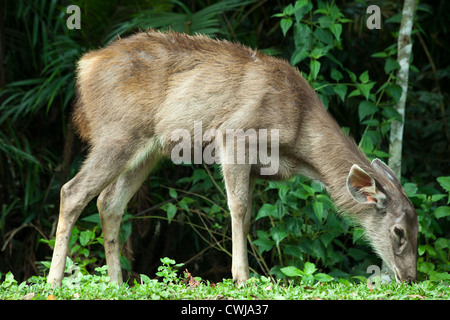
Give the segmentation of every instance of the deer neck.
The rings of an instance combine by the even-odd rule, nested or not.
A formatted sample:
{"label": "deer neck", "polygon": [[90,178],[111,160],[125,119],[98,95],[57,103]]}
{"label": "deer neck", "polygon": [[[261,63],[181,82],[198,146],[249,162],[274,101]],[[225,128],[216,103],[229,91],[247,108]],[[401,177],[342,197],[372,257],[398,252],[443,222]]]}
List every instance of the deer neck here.
{"label": "deer neck", "polygon": [[318,109],[312,119],[305,122],[310,125],[302,130],[303,139],[302,148],[302,158],[309,168],[310,168],[306,175],[323,183],[326,187],[327,191],[339,210],[343,212],[354,213],[362,211],[365,207],[356,203],[355,202],[348,191],[346,185],[348,175],[353,164],[357,164],[366,170],[372,172],[369,161],[362,151],[358,147],[352,138],[342,132],[340,128],[336,122],[326,110],[322,107],[323,111]]}

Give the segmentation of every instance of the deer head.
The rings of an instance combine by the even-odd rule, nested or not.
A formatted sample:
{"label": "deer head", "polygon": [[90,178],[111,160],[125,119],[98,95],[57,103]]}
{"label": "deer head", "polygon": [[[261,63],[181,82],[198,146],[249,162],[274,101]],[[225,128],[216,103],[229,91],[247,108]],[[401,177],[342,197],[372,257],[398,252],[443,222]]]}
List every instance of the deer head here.
{"label": "deer head", "polygon": [[355,201],[367,205],[367,209],[354,218],[365,228],[366,234],[378,255],[384,260],[394,273],[397,281],[415,281],[417,277],[417,248],[418,220],[416,211],[406,195],[400,183],[390,168],[378,159],[374,159],[371,164],[374,173],[373,177],[357,165],[351,167],[347,180],[347,189]]}

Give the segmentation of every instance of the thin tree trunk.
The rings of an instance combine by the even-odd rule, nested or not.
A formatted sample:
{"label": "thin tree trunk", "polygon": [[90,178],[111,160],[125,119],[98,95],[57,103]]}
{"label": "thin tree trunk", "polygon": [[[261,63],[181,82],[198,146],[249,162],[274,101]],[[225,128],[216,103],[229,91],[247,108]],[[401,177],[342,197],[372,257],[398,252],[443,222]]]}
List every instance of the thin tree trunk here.
{"label": "thin tree trunk", "polygon": [[391,124],[389,152],[391,156],[389,159],[389,165],[400,180],[401,174],[402,146],[405,114],[405,106],[408,86],[409,66],[410,57],[412,49],[411,36],[411,32],[414,20],[415,4],[416,0],[405,0],[403,8],[401,25],[398,40],[398,62],[400,66],[397,76],[397,84],[401,87],[402,91],[401,97],[396,107],[396,109],[401,116],[402,121],[393,121]]}

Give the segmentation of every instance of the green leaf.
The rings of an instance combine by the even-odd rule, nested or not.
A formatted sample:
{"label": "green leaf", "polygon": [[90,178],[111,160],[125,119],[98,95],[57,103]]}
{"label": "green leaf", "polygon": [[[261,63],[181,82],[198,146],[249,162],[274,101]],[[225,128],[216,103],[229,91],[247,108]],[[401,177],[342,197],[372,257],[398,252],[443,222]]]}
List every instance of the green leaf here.
{"label": "green leaf", "polygon": [[450,248],[450,239],[442,238],[438,238],[434,243],[435,248],[439,250],[441,250],[445,249]]}
{"label": "green leaf", "polygon": [[352,82],[356,82],[356,75],[351,71],[347,69],[345,69],[349,76],[352,81]]}
{"label": "green leaf", "polygon": [[296,2],[294,7],[295,13],[295,17],[297,22],[299,22],[303,17],[306,14],[313,8],[313,4],[310,2],[306,0],[301,0]]}
{"label": "green leaf", "polygon": [[177,207],[172,203],[167,203],[161,207],[164,211],[166,211],[169,224],[171,222],[177,211]]}
{"label": "green leaf", "polygon": [[314,81],[317,77],[320,70],[321,64],[319,61],[315,60],[311,60],[310,64],[311,74]]}
{"label": "green leaf", "polygon": [[446,195],[444,194],[435,194],[431,196],[431,202],[437,202],[446,197]]}
{"label": "green leaf", "polygon": [[367,83],[369,80],[368,70],[364,71],[359,77],[360,81],[363,83]]}
{"label": "green leaf", "polygon": [[358,111],[358,112],[360,123],[365,117],[370,116],[376,113],[378,109],[376,105],[372,102],[371,101],[364,100],[359,104]]}
{"label": "green leaf", "polygon": [[82,247],[86,246],[88,244],[91,238],[91,234],[92,232],[91,230],[88,230],[80,232],[79,240]]}
{"label": "green leaf", "polygon": [[360,95],[361,93],[359,89],[356,89],[352,91],[348,96],[348,98],[352,98],[351,97]]}
{"label": "green leaf", "polygon": [[141,281],[144,285],[145,284],[151,283],[151,279],[147,276],[143,274],[140,274]]}
{"label": "green leaf", "polygon": [[324,211],[323,207],[323,203],[317,200],[313,202],[313,210],[316,216],[319,220],[320,221],[322,221],[323,215],[323,211]]}
{"label": "green leaf", "polygon": [[331,19],[332,18],[326,15],[324,16],[319,17],[318,21],[321,28],[326,29],[326,28],[330,28],[332,23]]}
{"label": "green leaf", "polygon": [[329,282],[335,279],[333,277],[323,273],[317,273],[314,277],[317,281],[322,282]]}
{"label": "green leaf", "polygon": [[317,272],[317,270],[316,266],[312,263],[310,262],[306,262],[304,266],[303,272],[307,275],[312,275],[316,270]]}
{"label": "green leaf", "polygon": [[330,29],[333,34],[338,42],[342,41],[341,40],[340,37],[342,33],[342,25],[340,24],[334,24],[332,25],[331,25]]}
{"label": "green leaf", "polygon": [[388,107],[384,107],[382,113],[385,118],[391,120],[395,119],[396,120],[401,122],[402,120],[401,116],[397,110],[390,106],[386,106]]}
{"label": "green leaf", "polygon": [[286,18],[285,18],[281,20],[280,25],[284,36],[286,36],[287,31],[290,29],[293,23],[292,19]]}
{"label": "green leaf", "polygon": [[333,87],[334,91],[340,98],[344,103],[345,98],[348,88],[346,85],[342,84],[339,84]]}
{"label": "green leaf", "polygon": [[439,177],[436,179],[443,189],[444,189],[449,192],[450,192],[450,176],[442,176],[444,177]]}
{"label": "green leaf", "polygon": [[253,244],[257,246],[259,249],[260,253],[262,253],[266,251],[270,251],[274,246],[275,242],[269,239],[269,235],[268,233],[264,231],[259,230],[257,231],[258,239],[254,241],[253,240]]}
{"label": "green leaf", "polygon": [[70,253],[71,255],[75,254],[81,247],[80,245],[75,245],[71,248]]}
{"label": "green leaf", "polygon": [[324,47],[315,47],[311,53],[311,55],[310,56],[315,59],[318,59],[325,55],[326,51],[325,53]]}
{"label": "green leaf", "polygon": [[366,83],[358,84],[357,86],[360,91],[366,99],[368,99],[370,94],[370,92],[375,83],[376,82],[369,82],[371,83]]}
{"label": "green leaf", "polygon": [[387,59],[385,63],[384,69],[386,74],[388,74],[397,69],[400,67],[397,61],[393,59]]}
{"label": "green leaf", "polygon": [[50,269],[51,265],[51,262],[49,261],[41,261],[42,264],[48,269]]}
{"label": "green leaf", "polygon": [[315,194],[315,190],[311,187],[305,184],[301,184],[302,187],[307,194],[309,196],[313,196]]}
{"label": "green leaf", "polygon": [[332,79],[336,81],[340,81],[343,77],[342,73],[334,68],[332,68],[331,73],[331,75],[330,75]]}
{"label": "green leaf", "polygon": [[418,271],[428,274],[434,270],[435,269],[435,265],[434,264],[429,262],[425,262],[421,261],[422,262],[418,262],[417,267]]}
{"label": "green leaf", "polygon": [[259,210],[257,216],[256,215],[256,220],[260,219],[261,218],[269,216],[278,217],[277,207],[271,204],[264,204]]}
{"label": "green leaf", "polygon": [[176,199],[178,196],[177,191],[171,188],[169,189],[169,193],[171,197],[171,198]]}
{"label": "green leaf", "polygon": [[302,23],[296,23],[294,26],[294,43],[296,48],[300,48],[302,52],[303,51],[308,51],[312,48],[310,48],[311,44],[311,30],[308,25],[306,25]]}
{"label": "green leaf", "polygon": [[450,216],[450,207],[448,206],[441,206],[437,208],[434,213],[435,217],[439,219],[445,217]]}
{"label": "green leaf", "polygon": [[402,17],[402,13],[398,13],[391,17],[386,20],[385,23],[401,23]]}
{"label": "green leaf", "polygon": [[354,244],[359,240],[363,238],[365,233],[364,234],[364,229],[358,228],[354,228],[353,233],[353,244]]}
{"label": "green leaf", "polygon": [[389,84],[391,85],[387,86],[386,91],[390,97],[391,97],[396,101],[394,102],[398,103],[401,97],[402,91],[401,87],[399,85],[393,84]]}
{"label": "green leaf", "polygon": [[425,252],[428,252],[432,257],[436,256],[436,252],[434,248],[432,246],[428,245],[419,245],[418,252],[421,257]]}
{"label": "green leaf", "polygon": [[270,233],[272,237],[275,241],[276,245],[280,245],[278,244],[290,234],[286,231],[285,227],[280,224],[276,224],[275,226],[270,229]]}
{"label": "green leaf", "polygon": [[302,250],[296,245],[286,245],[284,248],[283,253],[286,254],[299,258],[303,257],[302,256]]}
{"label": "green leaf", "polygon": [[368,256],[367,252],[359,249],[354,248],[350,248],[348,251],[348,255],[358,261],[362,260]]}
{"label": "green leaf", "polygon": [[370,119],[360,122],[365,125],[370,126],[377,127],[379,125],[379,121],[376,119]]}
{"label": "green leaf", "polygon": [[366,153],[372,153],[372,152],[374,149],[374,144],[372,140],[368,134],[363,134],[363,135],[360,142],[360,146],[362,150]]}
{"label": "green leaf", "polygon": [[408,197],[412,197],[416,195],[418,188],[414,183],[406,183],[403,185],[404,191],[405,189],[406,194]]}
{"label": "green leaf", "polygon": [[327,248],[330,243],[336,238],[337,234],[337,233],[332,231],[328,231],[324,233],[320,236],[320,239],[324,247]]}
{"label": "green leaf", "polygon": [[194,184],[199,181],[209,179],[209,176],[205,169],[195,169],[193,173],[193,184]]}
{"label": "green leaf", "polygon": [[290,64],[294,66],[309,56],[309,52],[304,50],[301,51],[293,54]]}
{"label": "green leaf", "polygon": [[280,271],[284,274],[289,277],[292,277],[303,276],[303,272],[294,266],[289,266],[287,267],[281,268]]}
{"label": "green leaf", "polygon": [[81,219],[83,221],[91,222],[96,223],[100,223],[100,215],[97,213],[90,215]]}
{"label": "green leaf", "polygon": [[333,43],[334,39],[333,34],[327,29],[320,28],[316,28],[316,29],[313,34],[315,38],[327,46],[333,47]]}
{"label": "green leaf", "polygon": [[387,54],[384,52],[379,52],[372,54],[371,57],[376,58],[383,58],[387,57]]}
{"label": "green leaf", "polygon": [[285,16],[289,16],[294,14],[295,10],[293,5],[291,4],[290,4],[284,8],[283,13]]}
{"label": "green leaf", "polygon": [[121,255],[119,261],[120,259],[120,264],[122,269],[127,270],[129,272],[131,272],[131,264],[128,258],[124,256]]}

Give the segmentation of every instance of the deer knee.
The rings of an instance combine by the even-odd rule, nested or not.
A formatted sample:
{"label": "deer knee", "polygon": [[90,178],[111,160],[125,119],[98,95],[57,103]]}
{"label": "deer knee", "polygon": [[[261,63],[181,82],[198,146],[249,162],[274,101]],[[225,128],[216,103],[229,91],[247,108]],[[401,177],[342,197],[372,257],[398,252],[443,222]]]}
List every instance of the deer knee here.
{"label": "deer knee", "polygon": [[247,211],[247,209],[248,203],[246,199],[242,199],[238,197],[234,197],[228,201],[229,208],[231,212],[232,218],[240,221],[244,221]]}
{"label": "deer knee", "polygon": [[101,216],[109,218],[113,216],[121,216],[126,206],[126,202],[122,201],[121,197],[117,197],[114,191],[107,188],[100,194],[97,200],[97,205],[99,212]]}
{"label": "deer knee", "polygon": [[105,190],[101,192],[97,199],[97,207],[99,211],[100,214],[102,214],[106,213],[111,206],[111,201],[108,196],[107,189],[105,189]]}
{"label": "deer knee", "polygon": [[77,190],[76,186],[74,185],[73,181],[69,181],[61,187],[60,194],[60,213],[64,218],[68,218],[81,212],[86,205],[89,200],[85,192],[81,190]]}

